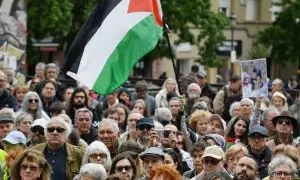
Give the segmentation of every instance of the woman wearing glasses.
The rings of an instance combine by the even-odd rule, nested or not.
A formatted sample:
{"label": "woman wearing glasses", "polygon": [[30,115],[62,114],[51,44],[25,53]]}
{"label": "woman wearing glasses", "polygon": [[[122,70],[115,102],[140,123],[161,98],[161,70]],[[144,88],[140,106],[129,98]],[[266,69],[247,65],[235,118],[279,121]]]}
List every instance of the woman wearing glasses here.
{"label": "woman wearing glasses", "polygon": [[118,155],[113,159],[113,160],[110,172],[110,174],[115,174],[118,176],[120,180],[137,180],[136,174],[137,171],[136,166],[134,160],[131,155],[130,155],[127,153],[122,153]]}
{"label": "woman wearing glasses", "polygon": [[26,113],[25,112],[30,114],[33,116],[33,120],[43,118],[47,120],[47,121],[51,119],[49,117],[43,110],[41,100],[39,96],[36,92],[30,91],[24,96],[24,97],[21,108],[17,113],[17,116],[22,113]]}
{"label": "woman wearing glasses", "polygon": [[268,166],[269,179],[272,180],[291,180],[299,177],[298,170],[295,162],[294,162],[289,158],[285,156],[281,155],[282,156],[275,157]]}
{"label": "woman wearing glasses", "polygon": [[51,166],[49,165],[41,152],[36,150],[28,150],[19,156],[19,157],[15,162],[12,168],[11,175],[13,180],[50,180],[50,178],[52,170]]}
{"label": "woman wearing glasses", "polygon": [[82,162],[82,166],[88,163],[91,163],[102,164],[106,170],[108,172],[110,168],[112,161],[111,163],[111,158],[110,153],[105,144],[100,141],[94,141],[89,145],[85,151],[85,153]]}

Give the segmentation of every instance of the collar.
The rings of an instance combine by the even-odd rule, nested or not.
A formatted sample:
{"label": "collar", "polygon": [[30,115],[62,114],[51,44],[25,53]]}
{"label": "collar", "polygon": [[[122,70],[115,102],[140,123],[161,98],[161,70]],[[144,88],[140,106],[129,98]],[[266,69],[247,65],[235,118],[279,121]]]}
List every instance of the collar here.
{"label": "collar", "polygon": [[119,104],[119,100],[117,98],[114,103],[115,104],[110,105],[107,101],[108,107],[113,107]]}
{"label": "collar", "polygon": [[[286,144],[282,142],[279,138],[277,132],[274,136],[274,141],[275,145],[284,144]],[[288,139],[287,145],[288,144],[292,145],[293,143],[293,138],[291,134]]]}

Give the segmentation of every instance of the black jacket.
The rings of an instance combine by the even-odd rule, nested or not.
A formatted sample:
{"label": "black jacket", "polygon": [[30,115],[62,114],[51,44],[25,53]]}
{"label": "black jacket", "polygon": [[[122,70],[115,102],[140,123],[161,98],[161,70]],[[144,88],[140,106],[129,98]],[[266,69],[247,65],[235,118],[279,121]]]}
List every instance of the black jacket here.
{"label": "black jacket", "polygon": [[17,112],[18,110],[18,106],[17,101],[15,97],[9,93],[9,91],[5,89],[0,97],[0,109],[5,108],[5,107],[10,108],[14,110],[14,112]]}
{"label": "black jacket", "polygon": [[98,139],[98,135],[97,130],[93,127],[91,127],[90,132],[89,134],[84,134],[79,137],[82,139],[89,145],[94,141]]}

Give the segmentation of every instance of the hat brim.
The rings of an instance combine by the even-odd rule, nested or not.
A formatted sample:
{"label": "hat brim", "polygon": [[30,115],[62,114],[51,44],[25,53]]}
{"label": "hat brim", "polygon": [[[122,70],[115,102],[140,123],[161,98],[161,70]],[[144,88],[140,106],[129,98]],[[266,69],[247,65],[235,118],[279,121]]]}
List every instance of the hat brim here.
{"label": "hat brim", "polygon": [[153,129],[154,125],[150,123],[142,123],[144,124],[139,124],[136,126],[137,128],[143,125],[148,125],[152,127]]}
{"label": "hat brim", "polygon": [[14,145],[19,144],[24,144],[13,139],[7,138],[5,138],[1,141],[4,141],[9,142],[9,143]]}
{"label": "hat brim", "polygon": [[298,124],[297,120],[293,117],[289,116],[275,116],[272,120],[274,126],[276,126],[277,121],[280,119],[285,118],[291,120],[293,127],[294,131],[295,129],[296,131]]}
{"label": "hat brim", "polygon": [[206,157],[210,157],[214,158],[218,160],[222,160],[223,158],[223,157],[210,153],[204,155],[203,154],[202,159]]}
{"label": "hat brim", "polygon": [[254,135],[254,134],[258,134],[262,136],[263,137],[268,137],[268,135],[257,131],[253,131],[255,132],[248,133],[248,137],[250,137]]}
{"label": "hat brim", "polygon": [[141,154],[140,157],[142,159],[147,156],[157,157],[160,158],[164,159],[164,156],[156,154],[151,153],[147,153],[145,154]]}

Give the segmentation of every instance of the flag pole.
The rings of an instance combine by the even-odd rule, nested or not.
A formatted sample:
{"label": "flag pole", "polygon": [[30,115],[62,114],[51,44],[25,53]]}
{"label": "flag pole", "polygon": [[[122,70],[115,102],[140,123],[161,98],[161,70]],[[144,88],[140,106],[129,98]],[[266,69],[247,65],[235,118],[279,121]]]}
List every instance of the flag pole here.
{"label": "flag pole", "polygon": [[174,57],[173,52],[171,46],[169,35],[168,33],[170,32],[168,27],[164,19],[163,23],[164,29],[164,35],[167,41],[168,47],[170,54],[172,62],[173,68],[175,74],[176,82],[177,80],[179,94],[181,95],[181,91],[179,83],[179,79],[178,72],[177,73]]}

